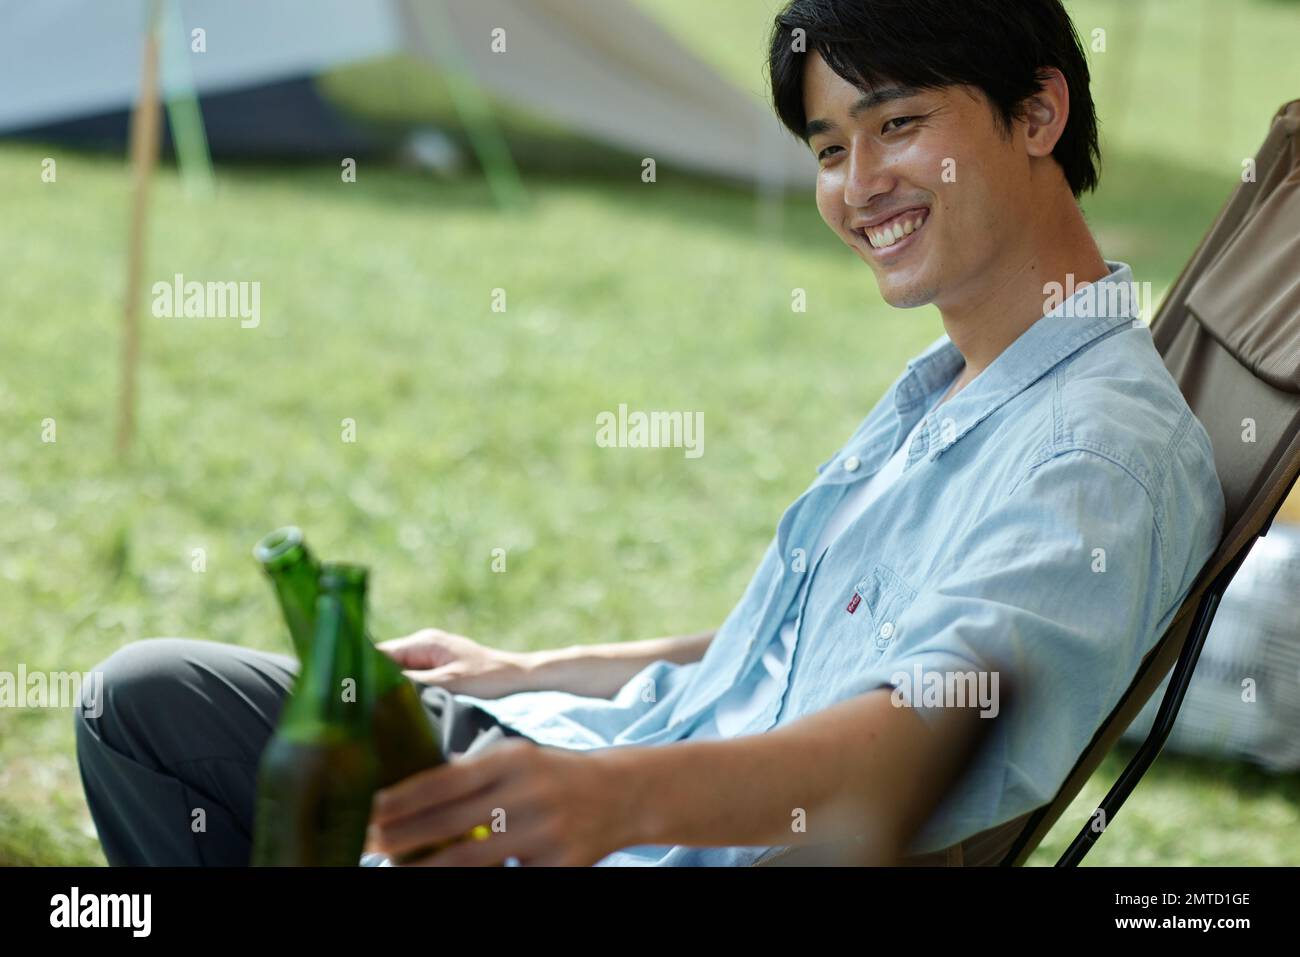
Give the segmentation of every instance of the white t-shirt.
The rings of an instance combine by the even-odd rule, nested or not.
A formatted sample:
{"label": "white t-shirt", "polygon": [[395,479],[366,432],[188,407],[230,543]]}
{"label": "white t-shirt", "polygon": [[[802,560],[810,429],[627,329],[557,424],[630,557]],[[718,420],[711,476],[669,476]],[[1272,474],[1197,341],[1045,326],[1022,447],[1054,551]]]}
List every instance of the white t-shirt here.
{"label": "white t-shirt", "polygon": [[[779,633],[780,640],[769,643],[762,656],[763,674],[757,683],[747,687],[747,683],[735,686],[720,698],[713,710],[689,736],[690,740],[735,736],[781,692],[780,680],[788,673],[794,649],[797,612],[802,603],[808,580],[806,575]],[[878,471],[845,494],[823,528],[813,552],[808,558],[809,568],[846,528],[901,475],[913,440],[929,417],[929,413],[919,420],[898,449]],[[931,413],[949,397],[947,391],[932,409]]]}

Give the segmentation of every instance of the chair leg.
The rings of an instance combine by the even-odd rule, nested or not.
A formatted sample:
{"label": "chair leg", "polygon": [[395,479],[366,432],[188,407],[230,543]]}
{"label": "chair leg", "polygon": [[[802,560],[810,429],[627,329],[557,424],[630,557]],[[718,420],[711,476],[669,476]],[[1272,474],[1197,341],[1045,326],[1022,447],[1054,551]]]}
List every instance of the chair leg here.
{"label": "chair leg", "polygon": [[1173,727],[1222,596],[1250,549],[1243,548],[1235,560],[1225,567],[1207,589],[1200,600],[1188,638],[1172,670],[1170,680],[1149,734],[1094,813],[1056,864],[1059,868],[1077,866],[1113,820],[1118,811],[1161,751]]}

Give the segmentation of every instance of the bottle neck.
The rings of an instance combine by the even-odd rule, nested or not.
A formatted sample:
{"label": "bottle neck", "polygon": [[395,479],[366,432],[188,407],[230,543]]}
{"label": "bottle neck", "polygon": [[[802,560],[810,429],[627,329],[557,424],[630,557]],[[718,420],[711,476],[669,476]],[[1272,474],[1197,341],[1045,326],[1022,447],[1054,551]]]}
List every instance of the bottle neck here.
{"label": "bottle neck", "polygon": [[373,695],[364,628],[364,592],[356,589],[328,589],[317,599],[315,634],[297,686],[286,708],[283,732],[287,737],[303,740],[352,740],[368,736]]}
{"label": "bottle neck", "polygon": [[319,565],[305,551],[295,560],[267,569],[278,597],[282,612],[290,632],[291,640],[300,662],[304,662],[308,659],[315,630],[316,602],[318,594]]}

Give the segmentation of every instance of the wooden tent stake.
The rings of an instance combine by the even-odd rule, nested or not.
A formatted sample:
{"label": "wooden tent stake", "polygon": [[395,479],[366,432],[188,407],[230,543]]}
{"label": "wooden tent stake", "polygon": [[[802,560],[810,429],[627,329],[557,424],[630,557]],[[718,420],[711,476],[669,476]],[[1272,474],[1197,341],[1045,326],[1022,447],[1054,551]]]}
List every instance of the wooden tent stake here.
{"label": "wooden tent stake", "polygon": [[135,429],[135,400],[139,345],[139,314],[144,263],[149,189],[160,146],[161,107],[158,91],[158,58],[157,25],[160,6],[158,0],[151,0],[148,11],[142,61],[140,90],[131,120],[129,143],[133,190],[124,297],[119,399],[116,449],[119,457],[124,458],[130,450]]}

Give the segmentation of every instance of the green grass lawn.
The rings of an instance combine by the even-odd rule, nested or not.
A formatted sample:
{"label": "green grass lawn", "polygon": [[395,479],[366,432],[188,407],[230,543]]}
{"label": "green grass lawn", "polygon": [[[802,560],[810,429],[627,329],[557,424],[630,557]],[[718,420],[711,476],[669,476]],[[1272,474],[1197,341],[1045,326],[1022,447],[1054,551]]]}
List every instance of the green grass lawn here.
{"label": "green grass lawn", "polygon": [[[283,651],[287,648],[270,594],[248,552],[259,534],[286,521],[302,525],[319,552],[372,565],[374,634],[387,637],[432,624],[518,650],[684,632],[718,625],[740,594],[783,509],[850,433],[909,358],[943,331],[935,310],[892,311],[879,300],[868,270],[821,225],[808,194],[788,198],[778,235],[763,229],[753,195],[671,174],[650,187],[608,155],[586,172],[554,173],[552,163],[524,164],[532,209],[502,214],[478,179],[444,182],[364,163],[357,184],[340,184],[337,166],[219,167],[216,199],[189,201],[170,167],[156,181],[147,276],[260,280],[261,326],[242,330],[235,320],[144,319],[137,450],[128,464],[115,463],[112,440],[128,196],[121,158],[58,153],[58,184],[40,183],[41,146],[0,145],[6,320],[0,327],[0,669],[86,670],[129,640],[181,634]],[[1090,856],[1089,863],[1290,864],[1300,862],[1296,777],[1163,757]],[[1108,258],[1125,260],[1159,292],[1169,285],[1231,188],[1236,166],[1179,146],[1177,122],[1139,97],[1107,160],[1102,190],[1085,205]],[[68,711],[0,709],[0,864],[103,863],[80,793]],[[696,460],[666,449],[609,454],[594,445],[595,415],[619,407],[703,411],[706,455]],[[1235,83],[1228,153],[1252,154],[1271,111],[1300,85],[1281,64]],[[715,9],[698,34],[684,28],[693,3],[644,1],[735,75],[764,29],[716,34],[727,23]],[[1121,767],[1113,755],[1032,861],[1052,862]],[[1295,7],[1257,2],[1238,15],[1239,37],[1298,23]],[[1172,64],[1181,38],[1148,25],[1147,43]],[[808,312],[790,312],[792,288],[808,290]],[[491,572],[492,549],[507,550],[508,572]],[[356,420],[357,442],[341,441],[342,419]],[[491,311],[493,289],[506,289],[507,312]],[[57,442],[40,441],[45,418],[56,420]],[[191,571],[193,549],[206,550],[206,572]],[[1116,3],[1072,4],[1072,8],[1115,12]],[[1158,116],[1145,138],[1130,131]]]}

